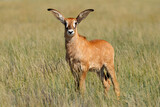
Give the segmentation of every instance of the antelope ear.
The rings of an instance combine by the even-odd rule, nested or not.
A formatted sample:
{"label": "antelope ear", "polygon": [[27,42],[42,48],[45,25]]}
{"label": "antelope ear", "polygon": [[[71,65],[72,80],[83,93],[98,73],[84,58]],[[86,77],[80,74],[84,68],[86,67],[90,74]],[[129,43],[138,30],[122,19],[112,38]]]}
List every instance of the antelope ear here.
{"label": "antelope ear", "polygon": [[65,24],[65,19],[63,15],[58,11],[55,9],[53,9],[49,8],[48,11],[51,11],[56,18],[61,21],[61,23]]}
{"label": "antelope ear", "polygon": [[76,17],[78,18],[76,18],[78,23],[79,23],[88,16],[89,13],[94,11],[94,9],[87,9],[83,11]]}

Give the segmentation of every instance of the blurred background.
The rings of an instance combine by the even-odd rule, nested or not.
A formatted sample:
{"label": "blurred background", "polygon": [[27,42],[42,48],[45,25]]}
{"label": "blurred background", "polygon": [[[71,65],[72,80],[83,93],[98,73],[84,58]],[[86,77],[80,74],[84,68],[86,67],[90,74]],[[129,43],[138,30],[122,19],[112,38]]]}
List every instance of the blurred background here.
{"label": "blurred background", "polygon": [[[71,106],[127,106],[160,106],[160,58],[160,50],[159,46],[160,42],[160,0],[81,0],[77,1],[73,0],[0,0],[0,106],[58,106],[62,107]],[[86,93],[84,97],[78,95],[74,90],[74,82],[68,65],[65,60],[64,31],[64,27],[51,13],[46,10],[49,8],[53,8],[58,10],[66,17],[76,17],[82,11],[86,9],[91,8],[95,10],[93,13],[89,14],[89,16],[78,25],[78,32],[82,35],[86,36],[88,40],[99,39],[103,39],[112,44],[115,50],[115,67],[117,76],[121,89],[121,97],[118,102],[111,86],[108,96],[104,95],[102,86],[100,80],[96,77],[94,73],[88,73],[86,83]]]}

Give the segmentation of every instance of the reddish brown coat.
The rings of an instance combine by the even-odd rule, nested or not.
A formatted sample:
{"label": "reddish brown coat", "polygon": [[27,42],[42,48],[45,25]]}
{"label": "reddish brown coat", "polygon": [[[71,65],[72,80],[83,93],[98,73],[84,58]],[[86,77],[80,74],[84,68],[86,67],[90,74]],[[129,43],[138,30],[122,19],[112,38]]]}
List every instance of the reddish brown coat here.
{"label": "reddish brown coat", "polygon": [[[121,96],[120,95],[119,85],[117,81],[115,72],[114,67],[114,50],[113,48],[107,41],[103,40],[96,40],[88,41],[85,37],[78,34],[77,29],[77,23],[79,24],[89,13],[93,11],[93,9],[88,9],[84,11],[81,12],[77,17],[78,18],[64,18],[57,10],[53,9],[48,9],[48,10],[53,12],[53,13],[57,18],[59,20],[65,25],[65,36],[64,34],[65,40],[66,56],[66,60],[69,64],[73,75],[74,77],[76,88],[76,90],[80,90],[83,93],[85,89],[85,81],[86,75],[88,71],[93,71],[93,70],[97,73],[100,78],[105,89],[105,94],[109,90],[110,86],[111,83],[109,78],[111,78],[114,88],[115,92],[117,96]],[[106,73],[104,73],[104,68],[106,71]]]}

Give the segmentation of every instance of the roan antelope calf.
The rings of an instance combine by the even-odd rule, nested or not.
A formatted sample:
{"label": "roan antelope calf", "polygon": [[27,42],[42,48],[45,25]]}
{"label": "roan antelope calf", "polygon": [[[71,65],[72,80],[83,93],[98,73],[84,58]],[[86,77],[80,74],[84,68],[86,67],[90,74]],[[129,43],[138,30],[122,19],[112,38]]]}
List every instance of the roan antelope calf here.
{"label": "roan antelope calf", "polygon": [[[105,89],[105,94],[109,90],[111,82],[110,82],[109,78],[111,78],[113,84],[114,90],[117,96],[121,96],[120,95],[119,85],[117,81],[115,72],[114,67],[114,50],[113,48],[107,41],[103,40],[95,40],[89,41],[83,36],[79,35],[77,30],[77,26],[81,21],[87,17],[89,13],[95,11],[92,9],[88,9],[81,12],[77,17],[78,18],[64,18],[64,16],[58,11],[54,9],[48,9],[48,11],[51,11],[56,18],[61,21],[61,23],[65,25],[65,35],[64,33],[65,40],[66,56],[66,60],[69,64],[72,74],[73,74],[76,86],[76,90],[79,90],[83,93],[85,89],[85,80],[87,72],[92,70],[96,71],[96,72],[100,78]],[[107,72],[105,74],[104,70],[104,68]]]}

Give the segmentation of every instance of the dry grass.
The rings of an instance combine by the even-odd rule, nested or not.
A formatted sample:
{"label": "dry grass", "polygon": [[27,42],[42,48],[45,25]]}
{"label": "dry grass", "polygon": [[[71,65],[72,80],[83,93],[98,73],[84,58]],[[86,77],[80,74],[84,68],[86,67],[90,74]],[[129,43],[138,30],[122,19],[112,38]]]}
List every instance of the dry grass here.
{"label": "dry grass", "polygon": [[[145,106],[160,107],[160,46],[159,48],[160,40],[160,0],[87,0],[89,1],[83,0],[78,1],[70,0],[66,1],[54,0],[39,0],[35,1],[27,0],[22,1],[18,0],[1,0],[0,3],[0,76],[0,106],[4,107],[13,106],[57,106],[61,107],[74,106],[85,106],[83,107],[91,106],[127,106],[131,107],[137,106],[141,107]],[[51,7],[57,9],[62,12],[66,16],[76,17],[79,12],[87,8],[94,8],[95,12],[89,15],[78,27],[79,33],[86,36],[89,40],[94,39],[103,39],[108,41],[114,46],[116,54],[115,55],[115,63],[117,76],[121,90],[121,98],[118,102],[111,86],[108,97],[104,96],[103,89],[101,83],[94,73],[88,73],[86,83],[87,91],[84,97],[81,96],[74,92],[74,85],[73,78],[70,72],[68,64],[65,61],[65,53],[63,32],[64,28],[62,24],[50,13],[45,10]]]}

